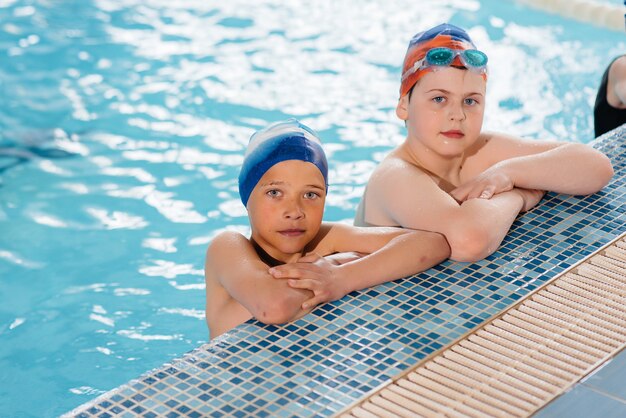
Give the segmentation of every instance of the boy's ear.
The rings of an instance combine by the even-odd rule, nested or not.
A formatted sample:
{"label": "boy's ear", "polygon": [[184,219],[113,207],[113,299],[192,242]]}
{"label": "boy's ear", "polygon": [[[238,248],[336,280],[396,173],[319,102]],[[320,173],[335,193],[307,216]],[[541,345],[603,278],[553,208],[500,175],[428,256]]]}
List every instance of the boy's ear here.
{"label": "boy's ear", "polygon": [[408,94],[405,95],[399,99],[396,109],[396,114],[399,119],[404,120],[408,120],[408,104],[409,106]]}

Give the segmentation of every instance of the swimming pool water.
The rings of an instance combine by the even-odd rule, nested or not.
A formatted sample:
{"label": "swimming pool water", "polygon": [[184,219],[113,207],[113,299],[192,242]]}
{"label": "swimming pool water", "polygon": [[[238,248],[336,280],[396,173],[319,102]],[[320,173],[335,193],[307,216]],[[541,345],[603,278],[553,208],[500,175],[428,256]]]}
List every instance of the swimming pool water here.
{"label": "swimming pool water", "polygon": [[53,2],[0,0],[0,347],[0,411],[11,416],[55,416],[197,346],[208,338],[204,318],[203,255],[210,238],[226,227],[247,232],[247,220],[237,194],[236,179],[242,151],[252,131],[270,121],[295,116],[320,132],[330,157],[330,193],[325,219],[350,221],[366,180],[378,160],[403,138],[403,127],[394,114],[400,66],[409,38],[420,29],[445,20],[467,28],[479,47],[491,57],[485,127],[537,139],[562,139],[587,143],[593,136],[592,109],[597,84],[608,61],[625,50],[625,35],[570,21],[510,2],[486,0],[339,2],[262,1],[188,2],[102,0]]}

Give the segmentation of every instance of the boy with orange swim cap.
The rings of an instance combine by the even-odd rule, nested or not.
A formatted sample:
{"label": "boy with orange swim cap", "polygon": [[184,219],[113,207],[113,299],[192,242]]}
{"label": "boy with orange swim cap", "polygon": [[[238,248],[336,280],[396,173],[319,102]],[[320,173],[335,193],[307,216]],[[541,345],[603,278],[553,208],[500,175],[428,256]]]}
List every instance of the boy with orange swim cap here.
{"label": "boy with orange swim cap", "polygon": [[450,66],[469,69],[480,74],[486,81],[487,75],[487,55],[477,50],[467,33],[462,29],[450,24],[442,24],[423,32],[420,32],[411,39],[403,64],[400,92],[401,97],[407,94],[414,85],[427,73],[443,66]]}
{"label": "boy with orange swim cap", "polygon": [[406,123],[407,138],[381,162],[370,178],[355,217],[355,226],[395,226],[439,232],[445,236],[451,248],[451,258],[460,261],[477,261],[496,251],[518,214],[535,206],[546,191],[578,195],[594,193],[606,185],[614,174],[611,163],[605,155],[585,144],[526,140],[505,134],[481,131],[484,113],[487,78],[487,55],[477,49],[465,30],[450,24],[441,24],[414,36],[410,42],[404,61],[401,79],[400,96],[396,109],[397,116]]}
{"label": "boy with orange swim cap", "polygon": [[206,295],[206,318],[211,339],[254,317],[261,322],[274,324],[285,323],[303,316],[320,303],[338,299],[353,291],[410,275],[430,267],[448,257],[450,249],[441,234],[422,231],[410,231],[397,228],[359,228],[348,225],[322,222],[328,179],[328,166],[320,140],[314,131],[293,118],[270,126],[255,133],[250,140],[239,177],[239,191],[243,204],[247,207],[251,230],[250,238],[233,231],[223,232],[213,239],[207,251],[205,267]]}

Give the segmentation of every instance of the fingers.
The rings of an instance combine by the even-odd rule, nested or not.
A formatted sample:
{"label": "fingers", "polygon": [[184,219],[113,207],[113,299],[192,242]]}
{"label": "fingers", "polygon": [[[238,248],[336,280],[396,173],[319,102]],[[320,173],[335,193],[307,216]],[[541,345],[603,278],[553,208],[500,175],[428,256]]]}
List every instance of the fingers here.
{"label": "fingers", "polygon": [[308,253],[296,261],[295,263],[290,263],[273,267],[268,270],[270,274],[276,278],[291,277],[297,278],[302,276],[306,272],[319,272],[326,268],[324,264],[325,259],[316,253]]}
{"label": "fingers", "polygon": [[478,197],[478,198],[485,199],[489,199],[494,196],[495,190],[495,186],[491,185],[484,188]]}
{"label": "fingers", "polygon": [[316,265],[309,262],[298,262],[272,267],[267,271],[275,278],[301,278],[313,274],[318,274],[322,271],[321,267]]}
{"label": "fingers", "polygon": [[467,194],[466,200],[474,199],[479,198],[487,198],[488,194],[485,191],[482,185],[479,185],[475,187]]}
{"label": "fingers", "polygon": [[298,289],[314,290],[317,286],[316,287],[317,284],[315,280],[309,279],[289,279],[287,283],[290,287]]}
{"label": "fingers", "polygon": [[450,193],[458,202],[463,202],[473,198],[490,199],[495,195],[512,189],[514,184],[510,177],[500,168],[493,166],[477,176],[458,187]]}
{"label": "fingers", "polygon": [[275,278],[302,278],[307,274],[307,270],[303,268],[299,268],[292,265],[286,265],[282,266],[269,268],[268,272]]}
{"label": "fingers", "polygon": [[313,252],[309,252],[299,259],[298,258],[298,262],[303,263],[313,263],[316,261],[320,260],[322,257],[318,254]]}
{"label": "fingers", "polygon": [[484,199],[490,199],[496,194],[497,190],[496,185],[490,184],[474,183],[476,184],[469,184],[460,187],[451,192],[451,195],[459,202],[463,202],[468,200],[477,198]]}
{"label": "fingers", "polygon": [[306,310],[314,307],[320,304],[329,301],[327,300],[322,300],[324,299],[317,296],[314,297],[304,302],[301,306],[303,310]]}
{"label": "fingers", "polygon": [[466,200],[467,198],[467,187],[462,186],[457,188],[450,192],[450,194],[456,201],[460,203]]}
{"label": "fingers", "polygon": [[305,310],[313,307],[321,303],[327,302],[331,300],[329,292],[324,290],[319,289],[320,284],[317,280],[305,279],[291,279],[287,282],[290,287],[299,289],[303,289],[312,291],[314,295],[311,299],[305,301],[300,307]]}
{"label": "fingers", "polygon": [[368,254],[356,252],[344,252],[342,253],[337,253],[324,257],[326,261],[333,263],[335,265],[341,265],[364,257]]}
{"label": "fingers", "polygon": [[[482,184],[467,184],[456,189],[451,193],[455,200],[461,203],[468,200],[476,198],[488,198],[492,195],[485,194],[485,189]],[[484,195],[489,197],[481,197]]]}
{"label": "fingers", "polygon": [[305,310],[316,306],[323,303],[328,302],[332,300],[332,298],[329,292],[321,292],[317,293],[314,293],[314,296],[310,299],[304,302],[301,306],[303,310]]}
{"label": "fingers", "polygon": [[469,191],[465,195],[464,200],[475,199],[475,198],[484,199],[490,199],[495,194],[496,190],[495,185],[489,184],[476,183],[470,187],[465,188]]}

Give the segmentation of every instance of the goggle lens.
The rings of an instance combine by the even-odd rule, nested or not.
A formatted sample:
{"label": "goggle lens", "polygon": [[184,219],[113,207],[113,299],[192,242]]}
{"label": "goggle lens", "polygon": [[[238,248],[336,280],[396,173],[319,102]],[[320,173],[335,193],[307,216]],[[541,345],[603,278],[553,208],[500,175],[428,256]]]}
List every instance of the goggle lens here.
{"label": "goggle lens", "polygon": [[453,60],[455,58],[455,54],[453,50],[446,48],[435,48],[430,50],[429,50],[426,56],[426,61],[431,65],[442,66],[446,66],[450,64]]}
{"label": "goggle lens", "polygon": [[483,52],[476,50],[454,50],[447,48],[439,47],[441,48],[434,48],[428,51],[426,55],[426,61],[429,65],[442,66],[446,66],[450,65],[456,56],[459,55],[463,64],[468,68],[477,69],[483,69],[486,65],[488,60],[487,56]]}
{"label": "goggle lens", "polygon": [[465,63],[470,66],[479,68],[486,66],[488,60],[487,56],[483,52],[476,50],[465,50],[460,56],[465,59]]}

